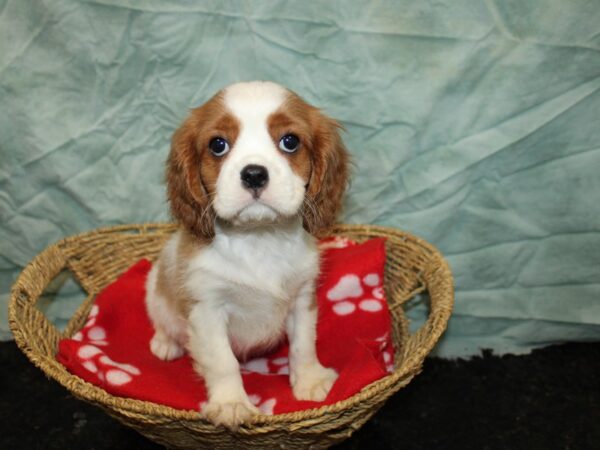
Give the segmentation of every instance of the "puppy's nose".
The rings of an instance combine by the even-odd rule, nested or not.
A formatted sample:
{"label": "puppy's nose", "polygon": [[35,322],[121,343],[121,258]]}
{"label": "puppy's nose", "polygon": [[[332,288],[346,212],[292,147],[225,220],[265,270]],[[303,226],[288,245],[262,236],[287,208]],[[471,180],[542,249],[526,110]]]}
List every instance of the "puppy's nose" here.
{"label": "puppy's nose", "polygon": [[242,182],[245,187],[253,190],[257,191],[262,188],[268,183],[269,177],[267,169],[263,166],[254,164],[251,164],[244,167],[240,173]]}

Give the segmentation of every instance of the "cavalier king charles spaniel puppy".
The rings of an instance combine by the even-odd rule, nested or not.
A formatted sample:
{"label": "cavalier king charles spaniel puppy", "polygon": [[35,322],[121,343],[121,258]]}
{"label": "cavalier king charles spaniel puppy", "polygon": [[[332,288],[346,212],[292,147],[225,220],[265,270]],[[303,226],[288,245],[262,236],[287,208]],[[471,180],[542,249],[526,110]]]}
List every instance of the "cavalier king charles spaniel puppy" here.
{"label": "cavalier king charles spaniel puppy", "polygon": [[317,314],[315,285],[320,265],[316,237],[334,223],[346,185],[349,158],[339,134],[340,125],[287,89],[271,82],[245,82],[228,86],[190,114],[174,135],[167,163],[167,186],[171,212],[181,227],[167,242],[149,274],[146,284],[146,305],[155,333],[149,345],[154,356],[166,361],[181,357],[186,350],[193,359],[195,368],[205,381],[209,399],[202,412],[212,422],[234,428],[259,411],[250,401],[243,387],[239,361],[274,348],[287,336],[289,342],[290,381],[294,396],[300,400],[323,401],[337,378],[337,373],[319,362],[315,346]]}

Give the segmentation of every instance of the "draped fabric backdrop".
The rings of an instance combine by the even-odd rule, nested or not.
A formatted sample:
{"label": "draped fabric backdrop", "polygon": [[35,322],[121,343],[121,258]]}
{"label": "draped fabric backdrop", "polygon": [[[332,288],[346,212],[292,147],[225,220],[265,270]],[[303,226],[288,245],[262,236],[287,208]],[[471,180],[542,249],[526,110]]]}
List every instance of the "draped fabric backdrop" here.
{"label": "draped fabric backdrop", "polygon": [[[342,221],[399,227],[429,240],[447,256],[456,278],[456,307],[448,332],[436,352],[444,356],[464,356],[490,347],[498,352],[523,352],[537,346],[568,340],[600,339],[600,1],[577,0],[306,1],[0,0],[0,329],[3,338],[10,338],[6,318],[8,291],[19,270],[37,253],[61,237],[106,225],[169,220],[162,173],[171,135],[191,107],[201,104],[224,85],[241,80],[266,79],[284,84],[343,123],[355,167]],[[66,273],[57,279],[40,306],[61,325],[82,298],[81,290]],[[426,302],[415,301],[410,312],[416,326],[426,313]]]}

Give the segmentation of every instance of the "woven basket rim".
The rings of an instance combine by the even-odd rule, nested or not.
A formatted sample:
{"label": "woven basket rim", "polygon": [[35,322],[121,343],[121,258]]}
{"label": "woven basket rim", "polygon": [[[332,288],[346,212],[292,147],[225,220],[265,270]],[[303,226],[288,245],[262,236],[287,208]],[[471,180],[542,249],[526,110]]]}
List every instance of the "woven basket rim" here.
{"label": "woven basket rim", "polygon": [[[20,288],[36,262],[50,252],[57,251],[67,245],[93,238],[98,235],[115,234],[140,234],[176,230],[178,225],[171,223],[145,223],[107,226],[65,237],[43,250],[21,271],[12,288],[9,306],[9,321],[16,343],[32,362],[43,371],[79,397],[106,407],[116,408],[122,413],[133,416],[151,414],[155,420],[169,421],[182,419],[187,421],[209,423],[198,411],[178,409],[168,406],[147,401],[112,395],[100,387],[87,382],[75,375],[55,367],[58,362],[39,357],[29,346],[19,327],[18,315]],[[369,399],[383,390],[389,390],[390,396],[404,385],[400,381],[411,378],[419,372],[425,357],[443,334],[450,316],[454,300],[453,279],[448,264],[439,251],[430,243],[410,233],[394,228],[378,225],[337,224],[326,234],[362,233],[387,236],[414,242],[438,262],[435,276],[442,277],[450,288],[438,306],[435,317],[432,309],[425,323],[418,332],[428,331],[428,346],[408,364],[398,367],[391,373],[371,383],[352,396],[335,403],[315,408],[274,415],[258,415],[238,430],[242,434],[251,433],[254,426],[261,425],[269,425],[310,420],[318,421],[319,417],[331,413],[341,413],[349,407]],[[426,330],[426,325],[433,322],[437,325],[430,330]],[[95,297],[98,292],[88,294]]]}

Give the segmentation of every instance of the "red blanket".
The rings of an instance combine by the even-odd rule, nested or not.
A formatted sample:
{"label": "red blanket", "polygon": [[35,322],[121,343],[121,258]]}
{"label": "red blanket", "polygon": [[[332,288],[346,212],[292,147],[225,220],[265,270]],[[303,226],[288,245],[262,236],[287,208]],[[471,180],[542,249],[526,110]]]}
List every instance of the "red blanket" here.
{"label": "red blanket", "polygon": [[[385,252],[384,239],[374,239],[358,245],[340,237],[321,242],[323,257],[317,292],[319,310],[317,348],[319,358],[323,365],[338,370],[339,377],[324,402],[297,401],[293,396],[288,379],[288,347],[286,343],[273,353],[241,363],[244,386],[251,400],[265,414],[275,414],[311,408],[345,399],[392,370],[393,349],[390,334],[390,318],[382,286]],[[141,260],[98,295],[83,329],[71,338],[60,340],[57,359],[74,374],[114,395],[145,400],[187,410],[200,410],[206,399],[206,390],[202,378],[193,370],[190,358],[186,356],[170,362],[163,362],[150,353],[149,344],[153,329],[145,310],[144,298],[145,294],[144,281],[152,265],[148,260]]]}

